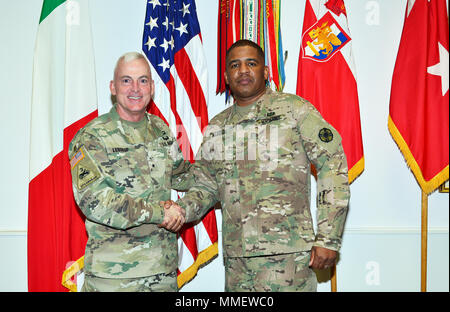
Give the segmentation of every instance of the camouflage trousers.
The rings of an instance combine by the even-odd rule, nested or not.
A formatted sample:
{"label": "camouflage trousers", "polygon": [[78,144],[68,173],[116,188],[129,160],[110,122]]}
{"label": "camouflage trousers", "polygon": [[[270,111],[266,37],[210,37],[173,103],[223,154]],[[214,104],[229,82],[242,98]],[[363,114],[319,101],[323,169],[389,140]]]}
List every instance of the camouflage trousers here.
{"label": "camouflage trousers", "polygon": [[177,281],[177,276],[176,272],[166,274],[164,273],[147,277],[126,279],[122,279],[102,278],[90,275],[85,275],[84,283],[81,291],[84,292],[178,292]]}
{"label": "camouflage trousers", "polygon": [[310,251],[278,255],[254,257],[228,257],[224,258],[225,272],[225,291],[234,292],[313,292],[317,291],[317,279],[313,270],[308,266],[310,259]]}

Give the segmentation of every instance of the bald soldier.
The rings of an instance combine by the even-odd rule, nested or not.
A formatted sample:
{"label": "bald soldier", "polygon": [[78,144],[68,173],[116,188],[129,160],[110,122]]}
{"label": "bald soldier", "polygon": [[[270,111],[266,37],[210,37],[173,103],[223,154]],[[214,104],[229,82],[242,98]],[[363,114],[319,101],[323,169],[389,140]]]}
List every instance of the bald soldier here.
{"label": "bald soldier", "polygon": [[[111,94],[115,96],[116,102],[109,112],[95,119],[89,123],[76,134],[69,147],[74,196],[81,210],[86,217],[85,221],[88,238],[85,253],[84,265],[85,278],[82,291],[177,291],[176,271],[178,262],[176,233],[184,223],[184,210],[176,207],[165,209],[159,203],[170,199],[171,189],[187,189],[181,178],[190,164],[184,161],[176,140],[167,126],[161,119],[146,112],[147,107],[154,92],[154,86],[149,65],[145,57],[138,53],[131,52],[123,55],[117,62],[110,88]],[[164,221],[165,229],[159,226]]]}
{"label": "bald soldier", "polygon": [[[220,202],[222,207],[222,228],[226,291],[316,291],[317,282],[313,269],[325,269],[334,265],[341,242],[349,202],[348,170],[340,136],[334,128],[324,120],[314,106],[298,96],[274,92],[267,88],[268,69],[264,64],[264,54],[259,46],[250,41],[240,40],[233,44],[227,52],[225,78],[236,103],[213,118],[207,129],[195,163],[190,169],[196,183],[177,203],[186,210],[186,222],[197,220],[216,202]],[[317,173],[317,233],[314,232],[310,208],[310,163],[315,166]]]}

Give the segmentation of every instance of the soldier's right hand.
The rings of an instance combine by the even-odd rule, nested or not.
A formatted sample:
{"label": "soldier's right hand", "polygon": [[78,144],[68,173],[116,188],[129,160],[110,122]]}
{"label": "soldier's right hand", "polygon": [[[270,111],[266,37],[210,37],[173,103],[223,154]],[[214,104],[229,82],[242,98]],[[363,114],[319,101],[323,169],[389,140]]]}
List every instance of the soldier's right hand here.
{"label": "soldier's right hand", "polygon": [[185,210],[180,206],[173,201],[169,200],[165,202],[160,202],[160,204],[164,206],[164,219],[162,223],[158,226],[166,229],[173,232],[177,232],[181,229],[185,222]]}

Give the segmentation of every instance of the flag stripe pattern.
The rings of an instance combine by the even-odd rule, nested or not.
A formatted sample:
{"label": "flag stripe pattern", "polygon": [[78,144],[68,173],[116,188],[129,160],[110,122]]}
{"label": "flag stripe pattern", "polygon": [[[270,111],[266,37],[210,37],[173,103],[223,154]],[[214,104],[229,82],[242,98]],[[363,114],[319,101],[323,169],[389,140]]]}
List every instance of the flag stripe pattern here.
{"label": "flag stripe pattern", "polygon": [[73,198],[70,166],[67,152],[69,143],[78,130],[98,115],[94,60],[88,6],[88,0],[69,1],[53,0],[45,0],[43,4],[34,53],[31,117],[28,222],[28,291],[68,291],[62,284],[61,278],[65,269],[83,255],[87,238],[84,225],[84,219]]}
{"label": "flag stripe pattern", "polygon": [[[208,123],[207,99],[208,89],[206,65],[201,38],[201,34],[194,0],[177,1],[173,0],[149,0],[147,5],[143,36],[142,48],[151,65],[152,75],[155,82],[155,96],[149,108],[149,112],[161,117],[169,126],[175,135],[185,158],[193,163],[195,153],[201,144],[203,131]],[[194,226],[184,227],[178,238],[179,254],[178,277],[178,286],[181,287],[196,275],[199,266],[216,256],[218,252],[217,242],[218,238],[215,211],[211,209],[201,222]],[[173,194],[174,199],[183,194]]]}
{"label": "flag stripe pattern", "polygon": [[446,0],[417,0],[407,2],[403,30],[392,80],[388,128],[421,188],[427,194],[433,191],[449,178],[449,29]]}
{"label": "flag stripe pattern", "polygon": [[343,0],[306,0],[298,69],[297,94],[312,103],[329,123],[340,133],[344,150],[346,155],[349,172],[349,183],[353,182],[364,170],[364,159],[356,76],[351,47],[351,38],[347,23],[347,15]]}

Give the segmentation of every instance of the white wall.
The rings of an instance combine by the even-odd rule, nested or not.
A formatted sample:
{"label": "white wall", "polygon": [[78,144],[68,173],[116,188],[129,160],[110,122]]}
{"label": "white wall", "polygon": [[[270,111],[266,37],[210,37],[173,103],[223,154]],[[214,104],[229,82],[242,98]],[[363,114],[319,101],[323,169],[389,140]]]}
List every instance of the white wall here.
{"label": "white wall", "polygon": [[[346,4],[357,72],[365,159],[365,171],[351,186],[352,195],[337,275],[339,291],[420,291],[420,238],[421,192],[412,174],[407,167],[387,128],[387,121],[391,78],[402,28],[406,0],[346,0]],[[0,156],[1,179],[0,198],[0,291],[27,291],[26,245],[29,133],[32,57],[42,0],[0,0],[0,118],[2,145]],[[92,0],[90,5],[96,62],[97,83],[100,113],[108,111],[111,106],[108,85],[116,59],[126,51],[140,50],[146,0],[113,1],[109,0]],[[436,192],[429,196],[428,291],[449,291],[448,211],[449,195]],[[216,86],[217,0],[196,0],[209,72],[209,118],[213,117],[225,107],[223,97],[214,95]],[[286,66],[286,92],[295,93],[297,65],[305,0],[283,0],[281,9],[283,46],[289,54]],[[220,251],[219,257],[201,270],[193,281],[184,287],[181,291],[223,291],[224,273]],[[329,280],[319,283],[319,291],[330,291]],[[217,219],[221,222],[219,210]]]}

